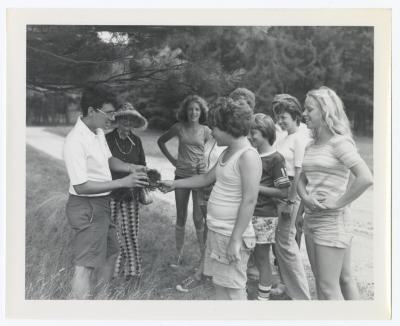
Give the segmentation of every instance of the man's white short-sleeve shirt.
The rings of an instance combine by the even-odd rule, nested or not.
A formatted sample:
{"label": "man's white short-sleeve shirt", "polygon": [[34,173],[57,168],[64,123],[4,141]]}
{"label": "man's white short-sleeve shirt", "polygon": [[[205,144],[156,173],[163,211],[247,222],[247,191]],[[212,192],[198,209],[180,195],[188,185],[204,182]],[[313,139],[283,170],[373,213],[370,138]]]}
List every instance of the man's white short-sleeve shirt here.
{"label": "man's white short-sleeve shirt", "polygon": [[[112,155],[107,144],[104,133],[102,129],[97,129],[96,134],[92,132],[79,117],[74,127],[67,136],[64,145],[63,155],[70,181],[69,194],[78,195],[72,186],[82,184],[88,181],[105,182],[113,180],[111,174],[109,167],[108,160]],[[81,195],[91,197],[108,195],[110,192],[95,194],[85,195]]]}

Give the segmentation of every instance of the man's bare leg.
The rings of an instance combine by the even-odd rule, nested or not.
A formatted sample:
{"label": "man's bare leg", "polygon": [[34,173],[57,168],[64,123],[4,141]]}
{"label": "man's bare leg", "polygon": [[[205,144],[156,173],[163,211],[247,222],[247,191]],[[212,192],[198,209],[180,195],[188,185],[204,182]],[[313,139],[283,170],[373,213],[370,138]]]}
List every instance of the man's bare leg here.
{"label": "man's bare leg", "polygon": [[72,299],[77,299],[84,300],[89,299],[90,295],[90,280],[93,268],[90,268],[82,266],[75,266],[74,273],[72,280],[72,286],[71,295]]}
{"label": "man's bare leg", "polygon": [[106,263],[102,266],[99,267],[97,273],[97,286],[103,286],[107,285],[110,281],[113,275],[115,266],[115,263],[118,256],[118,252],[108,257]]}

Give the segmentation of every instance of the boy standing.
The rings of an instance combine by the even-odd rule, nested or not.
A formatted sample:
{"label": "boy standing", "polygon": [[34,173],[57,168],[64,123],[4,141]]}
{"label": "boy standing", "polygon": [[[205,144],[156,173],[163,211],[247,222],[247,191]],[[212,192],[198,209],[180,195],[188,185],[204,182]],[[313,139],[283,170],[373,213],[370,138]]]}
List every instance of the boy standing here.
{"label": "boy standing", "polygon": [[262,163],[262,174],[258,198],[254,213],[253,222],[256,238],[256,245],[254,253],[256,265],[260,273],[258,289],[258,300],[269,300],[272,283],[272,270],[270,262],[270,248],[275,242],[275,234],[278,222],[277,200],[282,199],[287,197],[290,185],[285,166],[285,160],[281,154],[277,152],[273,146],[276,138],[276,130],[274,122],[269,116],[260,113],[253,115],[250,133],[250,138],[252,145],[256,148],[260,155]]}

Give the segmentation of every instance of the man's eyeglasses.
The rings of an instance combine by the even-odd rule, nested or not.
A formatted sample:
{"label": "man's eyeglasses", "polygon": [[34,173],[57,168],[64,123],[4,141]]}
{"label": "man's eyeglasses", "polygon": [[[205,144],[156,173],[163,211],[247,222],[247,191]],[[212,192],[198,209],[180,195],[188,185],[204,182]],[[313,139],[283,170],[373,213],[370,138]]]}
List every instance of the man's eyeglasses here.
{"label": "man's eyeglasses", "polygon": [[103,115],[110,119],[114,119],[115,115],[115,112],[114,111],[110,112],[104,112],[103,110],[99,109],[96,110],[100,112],[103,114]]}

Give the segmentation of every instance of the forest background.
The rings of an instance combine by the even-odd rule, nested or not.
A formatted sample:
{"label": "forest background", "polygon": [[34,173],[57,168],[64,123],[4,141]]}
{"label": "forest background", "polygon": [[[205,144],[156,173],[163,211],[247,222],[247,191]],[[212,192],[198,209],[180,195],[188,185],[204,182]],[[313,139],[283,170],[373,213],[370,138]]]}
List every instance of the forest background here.
{"label": "forest background", "polygon": [[210,102],[219,96],[227,95],[236,87],[246,87],[256,94],[256,112],[271,114],[270,105],[274,94],[289,93],[303,102],[307,91],[323,85],[333,88],[343,100],[355,134],[373,136],[373,51],[373,27],[334,27],[232,26],[114,26],[58,25],[27,25],[27,125],[46,125],[73,124],[79,114],[79,101],[82,88],[89,84],[106,84],[119,94],[120,102],[129,101],[148,119],[150,128],[165,130],[175,122],[175,113],[184,97],[190,94],[198,94]]}

